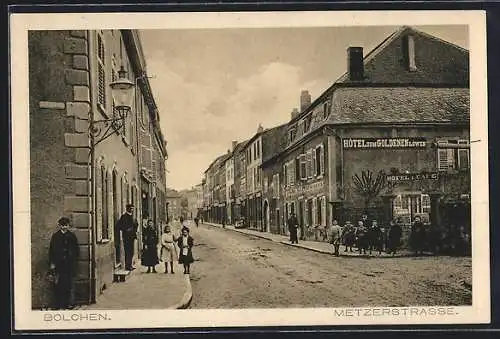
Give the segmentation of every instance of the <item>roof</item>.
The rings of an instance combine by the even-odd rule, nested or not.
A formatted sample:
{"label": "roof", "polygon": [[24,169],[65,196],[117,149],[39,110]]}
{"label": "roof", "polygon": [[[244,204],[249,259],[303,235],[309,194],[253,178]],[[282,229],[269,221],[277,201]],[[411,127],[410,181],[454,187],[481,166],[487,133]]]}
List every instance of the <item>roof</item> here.
{"label": "roof", "polygon": [[419,88],[405,87],[375,88],[371,87],[367,88],[340,88],[333,93],[332,112],[326,123],[331,124],[388,123],[452,123],[457,124],[468,123],[470,119],[469,109],[470,97],[468,88]]}
{"label": "roof", "polygon": [[[378,45],[365,55],[363,59],[363,63],[365,67],[376,57],[382,52],[392,43],[404,35],[411,33],[442,43],[455,49],[460,52],[468,54],[468,50],[454,44],[408,26],[402,26],[386,38]],[[322,101],[324,97],[330,94],[338,88],[340,87],[349,86],[351,83],[348,78],[348,72],[346,71],[324,91],[305,109],[290,120],[290,123],[299,120],[312,110],[310,109],[314,107]]]}
{"label": "roof", "polygon": [[179,198],[181,197],[180,195],[178,191],[177,193],[177,191],[173,189],[167,188],[165,196],[167,197],[165,198]]}

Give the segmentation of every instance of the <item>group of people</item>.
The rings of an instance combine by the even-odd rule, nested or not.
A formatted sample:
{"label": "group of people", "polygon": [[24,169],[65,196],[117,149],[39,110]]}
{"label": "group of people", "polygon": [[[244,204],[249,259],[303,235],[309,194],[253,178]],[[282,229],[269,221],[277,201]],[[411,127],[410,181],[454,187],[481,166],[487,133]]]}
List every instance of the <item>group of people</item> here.
{"label": "group of people", "polygon": [[[158,239],[158,232],[152,220],[148,220],[142,231],[142,243],[143,245],[141,259],[141,264],[147,268],[146,273],[157,273],[155,266],[164,261],[165,269],[164,273],[168,273],[168,268],[170,265],[170,272],[174,274],[174,261],[178,260],[179,264],[183,264],[184,270],[184,274],[190,274],[190,266],[194,261],[192,250],[194,244],[194,240],[190,233],[189,229],[184,223],[184,221],[181,217],[180,221],[182,226],[180,235],[176,236],[173,232],[169,224],[164,225],[163,232],[160,239]],[[160,250],[158,251],[158,245],[160,245]],[[180,250],[177,255],[177,248]]]}
{"label": "group of people", "polygon": [[[177,261],[184,266],[184,274],[190,274],[190,265],[194,262],[192,250],[194,240],[186,223],[181,219],[181,232],[178,236],[173,233],[168,221],[164,226],[160,241],[154,222],[150,219],[142,225],[142,237],[141,264],[147,268],[146,273],[156,273],[155,266],[162,261],[165,265],[166,274],[170,265],[170,272],[174,274],[174,262]],[[48,280],[52,283],[55,299],[54,309],[69,309],[73,307],[71,300],[72,282],[75,275],[76,263],[79,256],[79,246],[77,238],[70,228],[70,219],[62,216],[57,223],[58,230],[52,234],[49,246],[49,269],[47,273]],[[134,253],[134,244],[137,237],[138,223],[133,215],[135,207],[131,204],[126,204],[126,211],[119,219],[116,226],[122,235],[125,260],[125,269],[131,271],[136,268],[132,265]]]}
{"label": "group of people", "polygon": [[[401,225],[395,221],[391,221],[388,228],[379,225],[377,220],[368,221],[368,217],[365,213],[355,226],[348,219],[343,226],[338,224],[337,220],[333,220],[331,225],[326,230],[328,242],[334,245],[334,255],[339,256],[339,251],[342,243],[346,246],[344,252],[354,252],[353,247],[357,248],[359,254],[372,254],[373,249],[381,254],[383,250],[390,254],[395,255],[400,244],[402,233]],[[290,235],[290,241],[293,245],[298,243],[298,233],[299,223],[293,211],[287,222]]]}

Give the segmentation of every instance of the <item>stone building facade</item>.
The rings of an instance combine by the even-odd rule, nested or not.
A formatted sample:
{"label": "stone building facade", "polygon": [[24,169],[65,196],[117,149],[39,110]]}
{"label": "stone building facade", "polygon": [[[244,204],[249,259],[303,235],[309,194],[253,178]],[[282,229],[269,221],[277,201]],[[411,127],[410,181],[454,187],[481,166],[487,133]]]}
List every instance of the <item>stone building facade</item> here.
{"label": "stone building facade", "polygon": [[246,195],[247,227],[284,234],[288,232],[285,221],[293,211],[298,216],[301,239],[325,240],[325,228],[335,219],[342,223],[348,219],[355,223],[364,213],[384,224],[395,218],[405,225],[410,224],[417,215],[437,228],[450,225],[470,227],[470,166],[469,54],[467,50],[410,27],[401,27],[366,55],[361,47],[348,47],[347,52],[347,71],[312,102],[308,91],[302,91],[300,97],[300,109],[294,109],[286,126],[286,146],[270,146],[274,153],[268,158],[264,155],[266,147],[273,144],[263,139],[265,133],[262,128],[241,148],[247,171],[236,171],[235,182],[240,180],[240,195]]}
{"label": "stone building facade", "polygon": [[[31,31],[28,38],[29,56],[31,194],[32,292],[32,308],[37,309],[51,307],[53,299],[44,277],[47,270],[48,247],[51,235],[56,229],[57,220],[62,216],[68,216],[71,220],[73,230],[77,236],[81,252],[75,282],[73,299],[76,304],[87,304],[95,302],[102,292],[112,284],[116,270],[123,269],[124,261],[121,238],[114,226],[128,203],[136,203],[136,218],[141,219],[142,209],[139,203],[141,190],[140,169],[143,161],[139,156],[138,128],[136,120],[139,111],[134,106],[117,131],[108,138],[96,144],[103,127],[92,122],[112,118],[114,114],[113,103],[109,84],[118,77],[118,71],[123,65],[130,80],[140,79],[147,84],[144,61],[137,32],[132,30],[96,30],[92,31]],[[149,115],[155,109],[154,100],[147,86],[140,85],[135,87],[136,95],[146,99]],[[158,125],[151,121],[148,128],[155,129],[159,143],[159,153],[158,161],[163,167],[166,157],[165,144]],[[164,179],[160,178],[157,185],[164,187]]]}
{"label": "stone building facade", "polygon": [[[348,72],[299,114],[294,114],[289,124],[289,145],[284,153],[285,191],[285,211],[294,210],[298,216],[303,238],[321,239],[323,227],[336,219],[355,221],[363,212],[387,223],[391,217],[400,217],[410,222],[417,213],[429,220],[434,199],[446,193],[447,188],[436,184],[448,176],[457,168],[469,175],[469,108],[468,51],[408,27],[403,27],[365,56],[361,47],[348,48]],[[407,178],[391,180],[393,175],[408,174]],[[464,196],[471,189],[465,184],[461,189]],[[371,190],[377,194],[364,194]]]}

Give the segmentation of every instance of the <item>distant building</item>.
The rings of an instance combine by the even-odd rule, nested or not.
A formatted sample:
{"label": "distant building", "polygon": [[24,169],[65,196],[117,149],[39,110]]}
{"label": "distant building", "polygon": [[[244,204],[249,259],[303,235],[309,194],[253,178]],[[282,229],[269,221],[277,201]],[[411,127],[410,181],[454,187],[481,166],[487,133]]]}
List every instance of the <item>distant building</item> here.
{"label": "distant building", "polygon": [[178,220],[182,215],[181,196],[177,190],[167,188],[166,193],[166,204],[167,216],[168,220]]}

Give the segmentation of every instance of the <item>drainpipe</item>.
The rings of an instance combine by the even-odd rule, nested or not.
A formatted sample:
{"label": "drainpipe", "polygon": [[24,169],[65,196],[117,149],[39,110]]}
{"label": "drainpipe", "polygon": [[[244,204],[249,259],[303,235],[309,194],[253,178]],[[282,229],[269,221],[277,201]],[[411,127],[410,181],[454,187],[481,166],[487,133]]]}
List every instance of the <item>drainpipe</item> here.
{"label": "drainpipe", "polygon": [[[89,224],[89,275],[90,273],[88,303],[89,304],[95,303],[95,239],[94,225],[96,227],[96,210],[95,187],[96,183],[94,179],[95,177],[95,148],[94,144],[95,140],[94,135],[91,130],[89,130],[90,144],[90,149],[87,163],[88,167],[88,184]],[[94,41],[92,31],[87,31],[88,39],[87,50],[88,48],[89,76],[89,91],[90,99],[89,124],[89,128],[91,128],[95,119],[94,115],[95,113],[93,107],[94,90],[92,85],[94,78],[92,71],[93,71],[93,67],[91,67],[92,61],[91,62],[93,48],[92,47]]]}

